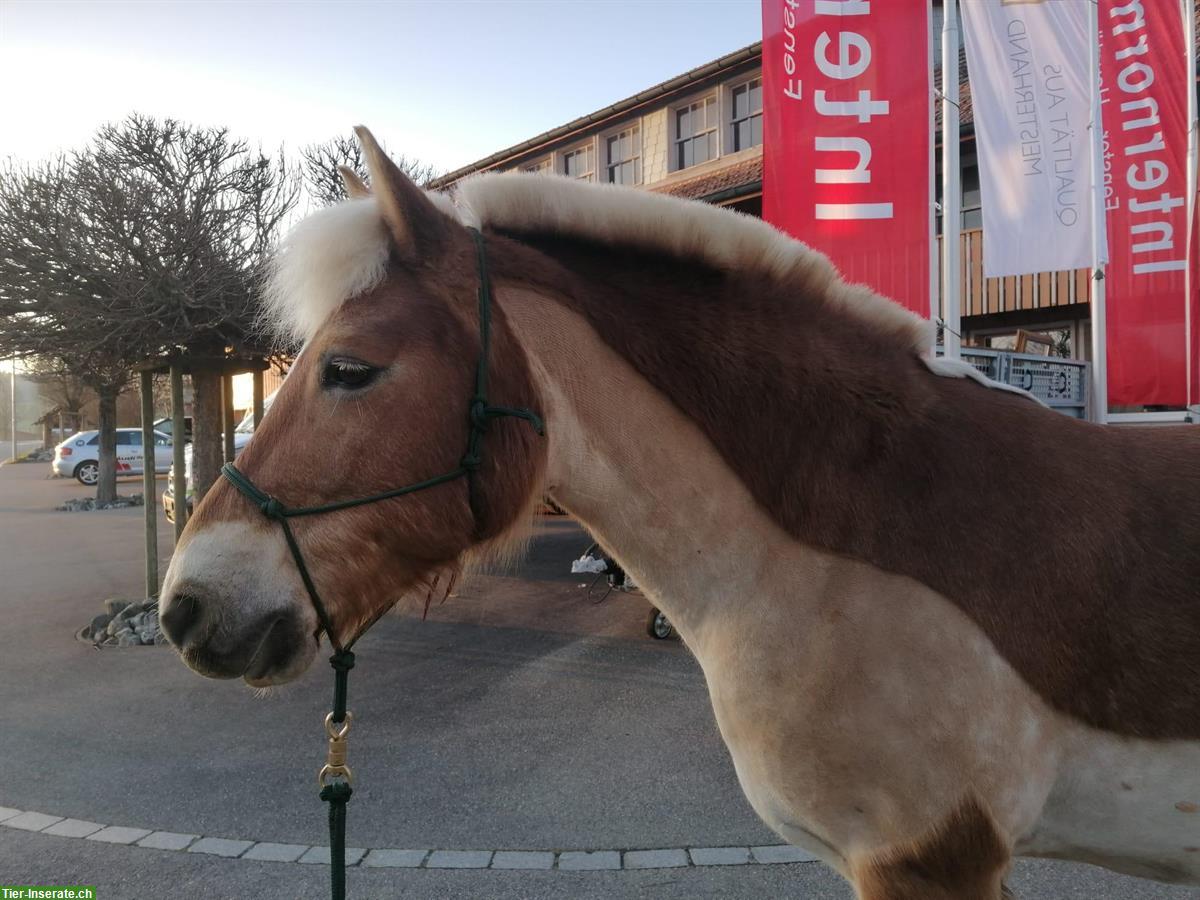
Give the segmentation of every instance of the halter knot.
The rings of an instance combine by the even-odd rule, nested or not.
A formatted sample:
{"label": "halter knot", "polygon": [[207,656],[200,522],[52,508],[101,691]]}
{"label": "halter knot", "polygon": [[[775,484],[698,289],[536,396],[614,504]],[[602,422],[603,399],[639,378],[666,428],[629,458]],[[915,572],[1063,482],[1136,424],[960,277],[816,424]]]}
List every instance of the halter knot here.
{"label": "halter knot", "polygon": [[478,470],[482,461],[480,454],[476,452],[469,452],[462,457],[460,464],[461,468],[470,472]]}
{"label": "halter knot", "polygon": [[490,419],[490,411],[486,401],[484,398],[476,396],[471,402],[470,411],[470,420],[472,428],[480,432],[487,432]]}
{"label": "halter knot", "polygon": [[329,661],[332,668],[337,672],[347,672],[353,668],[355,664],[355,656],[353,652],[349,650],[343,649],[335,652],[331,657]]}
{"label": "halter knot", "polygon": [[269,497],[260,504],[260,509],[266,517],[273,520],[280,521],[285,518],[283,505],[275,497]]}

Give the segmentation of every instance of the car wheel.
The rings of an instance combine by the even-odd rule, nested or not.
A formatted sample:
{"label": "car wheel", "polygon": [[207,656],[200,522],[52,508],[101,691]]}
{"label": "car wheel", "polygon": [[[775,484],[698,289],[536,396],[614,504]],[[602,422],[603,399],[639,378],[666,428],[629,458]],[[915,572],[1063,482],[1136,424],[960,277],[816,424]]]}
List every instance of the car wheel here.
{"label": "car wheel", "polygon": [[670,623],[666,615],[656,608],[652,608],[646,622],[647,633],[652,637],[659,640],[664,640],[673,636],[675,632],[674,628]]}
{"label": "car wheel", "polygon": [[99,471],[98,462],[94,461],[86,461],[79,464],[74,471],[74,477],[82,484],[86,486],[93,486],[97,484],[99,480]]}

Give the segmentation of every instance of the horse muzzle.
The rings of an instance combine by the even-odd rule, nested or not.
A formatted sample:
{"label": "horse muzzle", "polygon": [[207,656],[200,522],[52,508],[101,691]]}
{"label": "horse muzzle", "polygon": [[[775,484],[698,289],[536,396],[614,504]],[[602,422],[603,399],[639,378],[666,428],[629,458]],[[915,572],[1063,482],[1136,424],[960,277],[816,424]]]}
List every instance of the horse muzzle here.
{"label": "horse muzzle", "polygon": [[227,679],[242,677],[255,688],[294,680],[309,666],[317,650],[315,616],[287,567],[281,540],[268,530],[239,523],[220,523],[220,527],[208,526],[186,536],[172,560],[161,594],[159,621],[164,634],[190,668],[207,677]]}

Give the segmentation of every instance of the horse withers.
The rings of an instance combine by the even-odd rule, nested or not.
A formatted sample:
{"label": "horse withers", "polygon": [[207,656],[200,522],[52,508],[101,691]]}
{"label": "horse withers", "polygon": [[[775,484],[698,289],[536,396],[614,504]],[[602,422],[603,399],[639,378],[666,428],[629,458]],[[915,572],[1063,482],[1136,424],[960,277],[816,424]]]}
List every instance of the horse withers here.
{"label": "horse withers", "polygon": [[[841,280],[826,258],[751,217],[644,192],[523,174],[482,175],[462,183],[453,198],[416,189],[362,129],[372,193],[351,177],[352,199],[304,219],[281,248],[266,300],[273,325],[305,346],[238,467],[263,490],[294,508],[369,495],[453,469],[470,434],[467,406],[480,350],[476,229],[481,229],[494,290],[489,361],[491,402],[541,411],[547,437],[510,418],[492,421],[472,490],[464,478],[391,500],[294,521],[294,535],[339,641],[347,641],[394,602],[521,545],[543,492],[577,517],[619,560],[692,648],[707,678],[717,723],[753,809],[779,834],[836,867],[864,900],[997,900],[1014,854],[1076,859],[1155,879],[1200,884],[1200,428],[1112,429],[1072,420],[929,359],[927,325],[889,301]],[[162,599],[162,626],[189,665],[203,674],[268,685],[295,679],[314,658],[322,628],[281,533],[230,484],[218,483],[198,506],[172,561]]]}

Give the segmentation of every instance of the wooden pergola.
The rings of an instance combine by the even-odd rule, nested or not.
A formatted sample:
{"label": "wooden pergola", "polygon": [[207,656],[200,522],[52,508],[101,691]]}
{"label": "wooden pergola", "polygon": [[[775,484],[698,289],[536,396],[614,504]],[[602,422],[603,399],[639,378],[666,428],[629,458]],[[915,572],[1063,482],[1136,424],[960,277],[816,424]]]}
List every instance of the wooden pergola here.
{"label": "wooden pergola", "polygon": [[[264,408],[263,373],[271,365],[264,357],[237,355],[208,356],[173,354],[149,360],[135,367],[140,376],[141,416],[143,452],[153,452],[154,440],[153,378],[155,374],[169,374],[171,390],[171,408],[174,481],[171,485],[175,499],[174,538],[177,544],[188,519],[185,456],[185,428],[183,376],[201,372],[221,375],[223,454],[225,463],[233,461],[235,428],[232,383],[233,376],[250,372],[253,376],[253,420],[256,428],[260,422]],[[145,581],[147,598],[157,598],[159,591],[156,472],[153,464],[143,464],[144,525],[145,537]]]}

